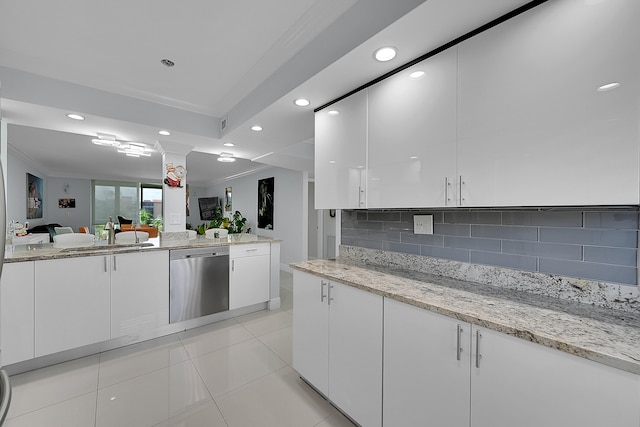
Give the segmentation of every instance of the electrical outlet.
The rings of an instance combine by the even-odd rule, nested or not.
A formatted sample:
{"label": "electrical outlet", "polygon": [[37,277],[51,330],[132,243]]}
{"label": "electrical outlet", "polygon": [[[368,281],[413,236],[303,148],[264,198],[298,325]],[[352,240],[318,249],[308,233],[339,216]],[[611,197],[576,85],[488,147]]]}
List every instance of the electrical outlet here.
{"label": "electrical outlet", "polygon": [[433,234],[433,215],[413,215],[414,227],[414,234]]}

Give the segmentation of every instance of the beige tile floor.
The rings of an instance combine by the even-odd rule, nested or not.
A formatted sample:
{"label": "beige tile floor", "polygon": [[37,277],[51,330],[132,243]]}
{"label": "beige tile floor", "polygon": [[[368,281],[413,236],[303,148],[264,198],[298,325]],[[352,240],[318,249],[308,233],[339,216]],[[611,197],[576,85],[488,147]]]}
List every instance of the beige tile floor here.
{"label": "beige tile floor", "polygon": [[292,367],[292,275],[282,271],[281,288],[282,309],[274,311],[263,311],[161,338],[10,377],[14,394],[5,427],[127,427],[161,426],[202,427],[308,427],[354,427],[349,421],[300,379]]}

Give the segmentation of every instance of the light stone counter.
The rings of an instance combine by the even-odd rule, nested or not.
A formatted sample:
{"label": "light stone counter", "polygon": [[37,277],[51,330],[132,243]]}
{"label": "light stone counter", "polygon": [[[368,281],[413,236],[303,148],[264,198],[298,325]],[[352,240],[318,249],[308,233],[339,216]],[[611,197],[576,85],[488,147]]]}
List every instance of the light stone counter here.
{"label": "light stone counter", "polygon": [[636,374],[640,374],[640,315],[612,309],[494,286],[443,277],[415,271],[365,264],[347,259],[334,260],[315,260],[290,265],[295,269],[333,280],[428,310],[537,343]]}
{"label": "light stone counter", "polygon": [[176,238],[174,232],[171,238],[151,238],[146,242],[138,244],[123,244],[107,245],[105,240],[95,242],[95,244],[90,246],[71,248],[64,248],[56,247],[51,243],[12,246],[7,244],[5,252],[5,263],[80,257],[119,253],[126,253],[155,250],[166,250],[224,246],[243,244],[265,243],[280,242],[280,240],[251,234],[232,234],[224,238],[206,238],[198,235],[196,239]]}

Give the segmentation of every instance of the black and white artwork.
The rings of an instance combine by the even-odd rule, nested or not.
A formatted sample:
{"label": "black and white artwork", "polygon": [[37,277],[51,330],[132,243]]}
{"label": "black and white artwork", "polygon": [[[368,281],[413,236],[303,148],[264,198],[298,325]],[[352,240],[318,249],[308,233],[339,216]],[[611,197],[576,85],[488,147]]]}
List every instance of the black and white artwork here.
{"label": "black and white artwork", "polygon": [[258,228],[273,230],[274,210],[274,177],[269,178],[258,180]]}

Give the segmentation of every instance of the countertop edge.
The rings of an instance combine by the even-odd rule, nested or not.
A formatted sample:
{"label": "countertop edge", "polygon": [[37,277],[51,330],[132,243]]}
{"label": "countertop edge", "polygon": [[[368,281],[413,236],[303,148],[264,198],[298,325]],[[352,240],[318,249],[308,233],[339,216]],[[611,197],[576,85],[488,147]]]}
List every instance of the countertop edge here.
{"label": "countertop edge", "polygon": [[[622,357],[604,349],[600,350],[573,343],[561,337],[541,331],[516,326],[516,325],[493,321],[492,319],[458,311],[453,307],[422,301],[397,293],[381,290],[361,282],[356,282],[337,275],[328,274],[307,263],[292,263],[290,268],[315,275],[330,280],[335,280],[347,285],[423,309],[486,328],[558,350],[618,369],[640,375],[640,361],[629,355]],[[348,266],[340,263],[341,268],[349,269],[353,271],[372,272],[364,266]],[[448,287],[435,283],[428,283],[432,286]],[[393,276],[393,272],[383,274]],[[415,281],[417,286],[421,285],[419,281]]]}
{"label": "countertop edge", "polygon": [[24,255],[5,256],[4,264],[23,262],[61,259],[94,256],[109,255],[155,251],[163,251],[181,249],[199,248],[240,245],[249,244],[278,243],[282,240],[272,238],[259,236],[258,240],[246,241],[234,241],[236,242],[223,241],[217,242],[213,239],[202,239],[186,241],[170,241],[167,243],[158,243],[157,245],[145,247],[138,247],[134,246],[129,249],[125,247],[101,248],[98,246],[93,250],[87,250],[62,252],[60,248],[55,248],[49,245],[47,249],[27,251]]}

